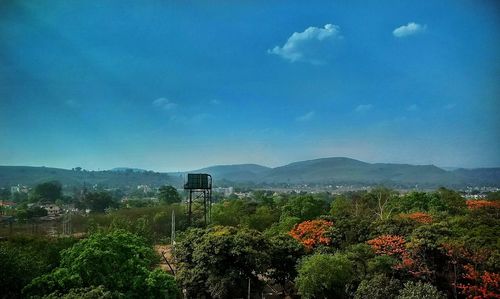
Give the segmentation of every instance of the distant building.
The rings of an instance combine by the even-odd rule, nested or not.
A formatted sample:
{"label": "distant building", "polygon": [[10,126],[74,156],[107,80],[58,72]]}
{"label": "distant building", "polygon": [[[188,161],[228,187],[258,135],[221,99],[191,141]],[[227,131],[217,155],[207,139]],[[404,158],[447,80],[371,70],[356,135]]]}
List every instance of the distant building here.
{"label": "distant building", "polygon": [[466,194],[464,197],[467,199],[485,199],[487,197],[486,194]]}
{"label": "distant building", "polygon": [[144,194],[151,192],[152,190],[152,188],[148,185],[138,185],[137,188],[137,190],[142,190]]}
{"label": "distant building", "polygon": [[19,184],[16,186],[11,186],[11,193],[27,193],[29,192],[29,188],[27,186],[19,185]]}
{"label": "distant building", "polygon": [[6,201],[0,200],[0,208],[3,208],[1,209],[0,210],[0,215],[4,214],[6,211],[6,210],[14,208],[16,205],[16,203],[10,201]]}
{"label": "distant building", "polygon": [[232,187],[222,188],[224,187],[218,187],[213,189],[214,191],[215,192],[223,194],[224,196],[228,196],[234,193],[234,188]]}
{"label": "distant building", "polygon": [[47,216],[55,216],[60,215],[62,211],[60,207],[54,204],[48,204],[44,205],[39,206],[44,209],[47,210]]}
{"label": "distant building", "polygon": [[9,208],[16,206],[16,203],[15,202],[7,201],[0,200],[0,207],[4,207]]}
{"label": "distant building", "polygon": [[249,198],[251,197],[251,192],[235,192],[234,194],[240,199]]}

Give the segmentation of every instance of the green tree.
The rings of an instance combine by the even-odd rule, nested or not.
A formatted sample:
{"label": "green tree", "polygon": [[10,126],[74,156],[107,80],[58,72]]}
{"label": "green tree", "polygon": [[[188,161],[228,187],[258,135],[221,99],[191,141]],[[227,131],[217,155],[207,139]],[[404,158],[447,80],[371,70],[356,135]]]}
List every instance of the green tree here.
{"label": "green tree", "polygon": [[296,196],[291,198],[282,208],[282,217],[297,217],[301,219],[301,221],[310,220],[314,219],[320,216],[320,215],[327,214],[328,210],[327,211],[328,204],[324,201],[320,199],[315,198],[312,196],[307,195],[305,196]]}
{"label": "green tree", "polygon": [[386,276],[382,274],[378,274],[370,279],[364,280],[360,283],[355,293],[354,299],[395,299],[398,293],[401,288],[401,284],[399,280],[392,278]]}
{"label": "green tree", "polygon": [[278,234],[288,233],[294,226],[300,222],[300,218],[296,217],[281,217],[279,221],[274,223],[265,231],[266,235],[280,235]]}
{"label": "green tree", "polygon": [[36,185],[32,192],[30,200],[32,202],[39,202],[37,201],[45,202],[49,202],[53,203],[54,202],[62,197],[62,186],[60,182],[56,181],[50,181],[52,182],[47,182]]}
{"label": "green tree", "polygon": [[28,208],[27,207],[26,205],[21,205],[16,211],[16,218],[21,222],[25,222],[34,218],[46,216],[48,213],[46,209],[36,206]]}
{"label": "green tree", "polygon": [[489,200],[500,200],[500,191],[490,191],[492,192],[488,192],[486,199]]}
{"label": "green tree", "polygon": [[10,200],[11,196],[11,192],[10,189],[6,188],[0,188],[0,200],[6,200],[4,201]]}
{"label": "green tree", "polygon": [[176,251],[178,266],[176,277],[186,291],[189,298],[195,298],[205,296],[209,296],[213,298],[232,298],[245,296],[249,278],[253,289],[257,292],[262,288],[258,276],[264,275],[269,267],[269,258],[268,253],[269,243],[258,231],[243,229],[237,230],[236,228],[216,226],[204,230],[198,229],[191,229],[184,234],[181,241],[177,244]]}
{"label": "green tree", "polygon": [[181,197],[177,191],[173,186],[168,185],[164,185],[159,188],[159,198],[160,202],[167,204],[169,204],[181,202]]}
{"label": "green tree", "polygon": [[345,252],[348,258],[352,262],[353,268],[353,272],[355,273],[355,277],[358,282],[364,278],[369,275],[369,268],[368,264],[370,260],[372,260],[375,256],[374,252],[370,246],[364,243],[359,243],[346,248]]}
{"label": "green tree", "polygon": [[163,238],[169,237],[171,232],[171,225],[172,221],[171,214],[168,213],[163,211],[164,212],[159,212],[154,215],[153,220],[153,229],[156,241],[157,240],[159,240]]}
{"label": "green tree", "polygon": [[250,205],[247,200],[239,199],[234,200],[226,200],[215,204],[212,208],[212,223],[216,225],[232,226],[236,227],[240,225],[247,216],[254,213],[256,208],[256,204]]}
{"label": "green tree", "polygon": [[28,296],[43,296],[56,292],[63,294],[69,293],[72,289],[102,285],[108,291],[120,293],[126,297],[147,298],[176,298],[179,293],[171,276],[158,270],[152,270],[158,259],[154,251],[142,238],[123,230],[116,230],[109,233],[95,233],[86,239],[82,240],[69,249],[62,253],[61,265],[48,274],[36,278],[22,291]]}
{"label": "green tree", "polygon": [[447,211],[451,214],[460,214],[465,212],[466,208],[466,203],[465,198],[462,197],[458,192],[441,187],[437,190],[436,194],[442,203],[443,210]]}
{"label": "green tree", "polygon": [[116,206],[116,203],[114,202],[110,193],[103,191],[98,191],[96,192],[92,192],[85,195],[85,199],[84,200],[85,204],[91,211],[96,212],[103,212],[108,208]]}
{"label": "green tree", "polygon": [[296,266],[298,261],[305,255],[305,251],[304,246],[287,234],[280,234],[276,235],[268,235],[268,239],[270,244],[269,251],[270,262],[268,271],[266,276],[270,278],[283,289],[285,294],[291,296],[294,288],[292,284],[297,275],[297,270]]}
{"label": "green tree", "polygon": [[437,288],[432,285],[428,283],[418,282],[409,281],[404,284],[404,287],[396,298],[399,299],[442,299],[446,298],[444,294],[437,290]]}
{"label": "green tree", "polygon": [[34,277],[32,273],[34,272],[40,274],[40,271],[43,266],[39,260],[32,260],[32,257],[28,254],[24,252],[20,252],[14,248],[9,248],[5,246],[0,246],[0,289],[1,293],[0,298],[20,298],[22,288]]}
{"label": "green tree", "polygon": [[258,206],[254,213],[249,215],[245,218],[244,222],[247,227],[251,229],[255,229],[261,231],[263,231],[268,228],[274,223],[279,221],[279,211],[273,210],[269,206],[266,205],[262,206]]}
{"label": "green tree", "polygon": [[351,262],[345,254],[338,253],[336,254],[317,254],[304,258],[300,263],[298,267],[298,275],[296,279],[296,285],[303,298],[345,298],[349,297],[346,291],[347,286],[353,277],[353,269]]}
{"label": "green tree", "polygon": [[22,289],[34,278],[49,272],[59,264],[59,255],[60,251],[69,247],[76,241],[71,238],[50,238],[31,236],[11,236],[8,240],[0,243],[0,298],[20,298]]}
{"label": "green tree", "polygon": [[43,297],[43,299],[107,299],[120,298],[120,293],[113,293],[109,291],[105,290],[104,286],[100,286],[96,287],[78,288],[72,289],[67,293],[63,294],[59,292],[55,292]]}

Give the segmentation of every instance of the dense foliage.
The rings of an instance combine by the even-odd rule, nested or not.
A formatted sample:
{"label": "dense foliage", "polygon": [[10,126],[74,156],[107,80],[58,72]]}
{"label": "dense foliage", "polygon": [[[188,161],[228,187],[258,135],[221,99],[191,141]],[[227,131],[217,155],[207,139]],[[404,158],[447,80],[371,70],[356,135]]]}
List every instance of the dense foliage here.
{"label": "dense foliage", "polygon": [[[477,205],[469,203],[457,192],[442,188],[432,192],[413,192],[401,194],[387,188],[376,188],[368,192],[350,192],[334,196],[323,194],[312,195],[294,194],[290,195],[259,192],[246,199],[233,199],[220,202],[214,206],[213,223],[227,226],[192,232],[181,241],[181,251],[206,251],[229,258],[232,254],[233,242],[220,240],[221,236],[228,234],[228,226],[232,226],[229,235],[233,236],[256,229],[251,235],[261,241],[259,256],[260,266],[251,266],[251,273],[260,277],[260,281],[276,285],[277,280],[270,279],[269,260],[273,260],[272,236],[289,234],[295,242],[303,247],[304,252],[296,256],[296,273],[288,262],[289,274],[287,281],[293,282],[283,294],[293,294],[308,298],[464,298],[498,298],[498,291],[500,260],[500,226],[496,201],[477,201]],[[249,277],[248,268],[216,268],[215,264],[239,266],[231,260],[223,260],[218,256],[218,262],[206,268],[206,261],[215,258],[206,256],[202,259],[189,256],[189,263],[179,263],[180,271],[189,271],[203,265],[203,275],[215,275],[219,282],[240,281],[239,296],[245,288],[244,279]],[[205,292],[210,289],[208,277],[185,275],[181,284],[195,297],[203,294],[217,298],[229,298],[230,291],[217,293]],[[281,254],[274,257],[277,264],[285,255]],[[217,238],[222,243],[211,244],[213,238]],[[199,277],[195,282],[185,277]],[[223,250],[209,251],[220,246]],[[232,274],[238,273],[237,277],[230,278]],[[256,261],[249,253],[250,261]]]}
{"label": "dense foliage", "polygon": [[[153,205],[137,207],[127,204],[114,209],[96,207],[95,211],[86,216],[73,216],[73,226],[81,225],[88,234],[80,241],[62,238],[46,239],[16,237],[0,243],[0,292],[4,298],[30,297],[63,298],[115,298],[119,297],[150,298],[175,298],[182,291],[187,298],[246,298],[249,289],[254,297],[264,292],[278,294],[282,297],[323,298],[499,298],[500,270],[500,208],[497,197],[467,202],[458,192],[442,188],[432,192],[411,192],[404,194],[385,188],[339,194],[319,193],[279,193],[255,191],[242,198],[230,197],[221,200],[212,206],[212,223],[207,227],[202,227],[201,207],[194,206],[194,227],[187,228],[184,208],[171,188],[165,187],[159,193],[170,196]],[[159,260],[152,248],[153,244],[170,242],[172,213],[176,215],[177,238],[169,261],[174,264],[175,278],[158,268]],[[88,200],[94,198],[96,205],[102,199],[117,203],[114,195],[90,192],[81,198]]]}
{"label": "dense foliage", "polygon": [[145,298],[176,298],[178,291],[172,276],[158,269],[154,270],[153,267],[158,261],[154,251],[142,238],[122,230],[118,230],[108,233],[95,233],[62,252],[61,264],[50,273],[37,277],[22,290],[28,296],[41,296],[45,295],[58,296],[64,296],[72,292],[76,289],[101,286],[106,290],[126,297]]}

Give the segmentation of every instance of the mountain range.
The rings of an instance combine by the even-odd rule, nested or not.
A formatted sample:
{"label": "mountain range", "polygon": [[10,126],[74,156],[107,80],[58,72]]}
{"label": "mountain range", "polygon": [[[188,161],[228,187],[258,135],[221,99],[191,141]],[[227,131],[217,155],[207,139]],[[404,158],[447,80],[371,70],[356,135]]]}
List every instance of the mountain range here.
{"label": "mountain range", "polygon": [[448,171],[433,165],[419,165],[384,163],[369,163],[345,157],[333,157],[296,162],[281,167],[271,168],[253,164],[247,164],[218,166],[208,167],[197,171],[211,173],[215,180],[221,179],[233,182],[252,182],[258,184],[277,184],[281,183],[296,184],[340,184],[371,185],[382,184],[390,186],[409,187],[417,185],[424,187],[437,187],[441,186],[456,187],[461,187],[469,185],[478,186],[500,186],[500,168],[457,169]]}
{"label": "mountain range", "polygon": [[[256,185],[294,185],[298,184],[339,185],[376,185],[381,184],[393,187],[412,187],[416,185],[420,187],[435,188],[441,186],[456,188],[468,186],[481,186],[500,187],[500,168],[487,168],[446,170],[433,165],[419,165],[384,163],[369,163],[345,157],[333,157],[296,162],[283,166],[272,168],[254,164],[220,165],[194,170],[189,172],[210,173],[214,179],[215,185],[229,185],[233,183],[241,185],[249,184]],[[30,186],[47,180],[57,180],[67,186],[79,186],[85,184],[99,184],[110,187],[131,187],[142,184],[157,186],[165,184],[170,184],[178,187],[182,186],[184,176],[187,172],[161,173],[139,169],[122,167],[106,171],[96,171],[72,170],[44,167],[10,166],[0,166],[0,186],[8,186],[20,184]]]}

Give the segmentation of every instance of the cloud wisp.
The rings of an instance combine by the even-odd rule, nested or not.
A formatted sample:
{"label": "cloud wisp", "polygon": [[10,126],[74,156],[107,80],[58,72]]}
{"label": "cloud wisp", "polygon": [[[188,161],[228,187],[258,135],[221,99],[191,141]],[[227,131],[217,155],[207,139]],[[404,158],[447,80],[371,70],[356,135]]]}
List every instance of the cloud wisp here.
{"label": "cloud wisp", "polygon": [[302,32],[295,32],[291,35],[283,46],[277,46],[267,51],[270,54],[277,55],[291,62],[308,62],[314,64],[325,64],[328,56],[331,51],[331,47],[332,43],[343,38],[340,32],[340,27],[332,24],[326,24],[323,28],[317,27],[309,27]]}
{"label": "cloud wisp", "polygon": [[156,99],[152,102],[153,106],[160,108],[164,110],[171,110],[176,108],[177,106],[177,104],[166,98],[162,98],[164,97]]}
{"label": "cloud wisp", "polygon": [[426,25],[422,25],[414,22],[410,22],[406,25],[403,25],[393,30],[392,34],[397,38],[401,38],[406,37],[424,32],[425,31],[427,27]]}
{"label": "cloud wisp", "polygon": [[302,122],[306,122],[311,120],[315,116],[315,112],[314,111],[310,111],[305,114],[297,117],[296,120],[297,121]]}
{"label": "cloud wisp", "polygon": [[368,111],[372,109],[373,109],[373,105],[369,104],[362,104],[358,105],[355,109],[355,112],[359,112],[360,113]]}

